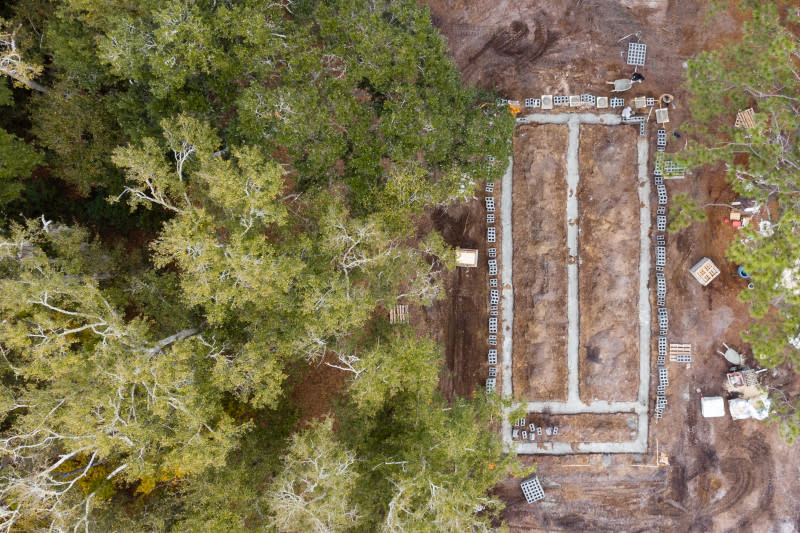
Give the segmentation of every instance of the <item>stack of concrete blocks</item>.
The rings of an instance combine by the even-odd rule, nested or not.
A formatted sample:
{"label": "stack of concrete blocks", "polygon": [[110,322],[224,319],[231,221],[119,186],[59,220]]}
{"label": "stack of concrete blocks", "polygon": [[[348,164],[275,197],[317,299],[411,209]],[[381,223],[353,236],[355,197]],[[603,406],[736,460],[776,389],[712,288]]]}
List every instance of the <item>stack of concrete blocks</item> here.
{"label": "stack of concrete blocks", "polygon": [[592,95],[588,94],[581,94],[580,99],[581,103],[590,104],[588,105],[595,106],[596,104],[596,97]]}
{"label": "stack of concrete blocks", "polygon": [[[498,308],[500,304],[500,292],[497,288],[498,284],[497,277],[497,247],[487,248],[489,271],[489,346],[497,346],[497,327]],[[495,213],[494,196],[487,195],[494,193],[494,182],[486,182],[486,189],[487,196],[483,200],[486,206],[486,241],[490,243],[497,242],[497,230],[494,225],[495,221]],[[489,348],[489,376],[486,380],[486,393],[493,393],[497,386],[497,348]]]}
{"label": "stack of concrete blocks", "polygon": [[667,404],[666,393],[666,388],[669,384],[667,367],[662,365],[657,366],[659,382],[657,388],[657,393],[655,411],[655,418],[663,418],[663,412]]}
{"label": "stack of concrete blocks", "polygon": [[[498,277],[497,247],[487,247],[490,295],[489,308],[489,328],[488,343],[490,347],[488,358],[489,363],[488,376],[486,383],[487,394],[495,391],[498,372],[497,368],[498,360],[497,340],[498,329],[499,301]],[[487,243],[496,243],[495,211],[495,202],[494,197],[489,195],[494,193],[494,182],[487,182],[485,190],[487,194],[485,201],[487,228]],[[529,98],[526,102],[526,107],[533,107],[532,103]],[[540,100],[537,105],[541,105]]]}
{"label": "stack of concrete blocks", "polygon": [[666,148],[667,140],[666,130],[662,129],[657,129],[657,151],[664,152]]}
{"label": "stack of concrete blocks", "polygon": [[557,95],[553,97],[553,105],[556,106],[567,106],[569,103],[569,96],[565,96]]}
{"label": "stack of concrete blocks", "polygon": [[521,482],[520,487],[528,504],[544,499],[544,494],[541,485],[537,477],[534,477]]}
{"label": "stack of concrete blocks", "polygon": [[640,136],[646,136],[646,120],[644,116],[635,116],[628,118],[623,118],[622,121],[623,123],[628,124],[639,123],[639,130]]}
{"label": "stack of concrete blocks", "polygon": [[619,97],[612,97],[610,100],[610,107],[612,108],[616,108],[623,107],[624,105],[624,99]]}
{"label": "stack of concrete blocks", "polygon": [[656,272],[657,286],[657,305],[662,308],[665,304],[666,292],[666,279],[664,273],[660,272]]}
{"label": "stack of concrete blocks", "polygon": [[[666,131],[662,129],[657,129],[656,146],[657,152],[654,164],[654,183],[656,188],[658,203],[656,218],[656,242],[655,253],[657,316],[659,331],[657,339],[657,369],[659,379],[654,414],[655,418],[661,419],[667,404],[666,389],[668,382],[668,373],[665,365],[668,352],[668,343],[667,338],[669,323],[666,302],[667,283],[664,271],[666,264],[666,239],[664,233],[667,227],[666,205],[668,201],[668,196],[664,180],[665,165],[663,159],[667,141]],[[647,105],[654,105],[653,99],[647,97]]]}
{"label": "stack of concrete blocks", "polygon": [[646,44],[640,43],[629,43],[627,57],[627,64],[633,66],[644,66],[646,57]]}
{"label": "stack of concrete blocks", "polygon": [[526,108],[541,108],[542,101],[541,99],[533,98],[525,98],[524,103]]}
{"label": "stack of concrete blocks", "polygon": [[660,336],[667,336],[669,326],[668,313],[667,309],[664,307],[659,307],[657,316],[660,333]]}
{"label": "stack of concrete blocks", "polygon": [[662,366],[666,364],[667,346],[667,338],[664,336],[658,336],[658,346],[657,365]]}

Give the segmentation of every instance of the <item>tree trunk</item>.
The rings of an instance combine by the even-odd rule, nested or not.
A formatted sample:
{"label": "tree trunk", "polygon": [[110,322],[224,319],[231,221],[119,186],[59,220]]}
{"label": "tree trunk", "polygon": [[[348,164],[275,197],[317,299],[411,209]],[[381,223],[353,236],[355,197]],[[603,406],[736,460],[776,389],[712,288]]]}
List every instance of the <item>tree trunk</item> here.
{"label": "tree trunk", "polygon": [[180,331],[172,335],[158,341],[154,347],[149,350],[149,355],[152,356],[162,351],[168,345],[194,335],[198,333],[201,330],[197,328],[189,328]]}

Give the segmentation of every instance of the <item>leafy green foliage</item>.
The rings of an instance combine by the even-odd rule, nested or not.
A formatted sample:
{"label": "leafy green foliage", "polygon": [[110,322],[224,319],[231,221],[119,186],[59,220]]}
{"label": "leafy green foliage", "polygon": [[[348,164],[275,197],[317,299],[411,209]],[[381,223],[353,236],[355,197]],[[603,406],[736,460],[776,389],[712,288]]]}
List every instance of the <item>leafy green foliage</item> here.
{"label": "leafy green foliage", "polygon": [[[789,2],[764,3],[736,2],[751,17],[745,24],[742,39],[722,49],[702,54],[688,63],[687,84],[691,93],[692,135],[684,159],[690,166],[724,162],[731,187],[742,197],[753,199],[764,211],[772,229],[748,229],[741,232],[743,238],[728,249],[729,258],[750,273],[755,288],[742,293],[740,298],[750,303],[753,316],[760,321],[743,334],[761,363],[772,367],[786,360],[798,363],[797,349],[788,343],[800,333],[800,302],[792,287],[800,243],[798,221],[800,181],[800,155],[798,107],[800,100],[800,79],[795,72],[800,43],[796,29],[797,13],[787,7]],[[754,108],[755,128],[734,128],[735,111]],[[691,218],[692,209],[688,207],[678,225]]]}
{"label": "leafy green foliage", "polygon": [[[444,401],[437,390],[442,349],[419,330],[387,324],[384,311],[399,302],[424,306],[443,296],[441,275],[454,265],[454,252],[435,231],[423,235],[416,223],[428,207],[470,196],[477,181],[499,177],[509,156],[513,117],[485,94],[464,87],[426,8],[413,1],[235,2],[21,0],[13,8],[26,61],[47,65],[27,105],[20,129],[44,150],[42,177],[25,183],[25,194],[11,206],[43,223],[8,228],[3,246],[2,342],[4,372],[2,442],[37,446],[34,458],[10,457],[12,480],[1,499],[18,527],[34,529],[49,521],[69,530],[93,522],[119,531],[296,529],[446,531],[487,530],[498,517],[500,503],[485,492],[513,467],[492,428],[502,412],[496,398]],[[337,419],[294,428],[297,413],[286,395],[287,376],[309,363],[333,365],[350,376]],[[7,144],[19,156],[15,179],[31,172],[30,145],[9,137]],[[63,491],[48,491],[62,479],[76,480]],[[36,433],[41,426],[57,437]]]}
{"label": "leafy green foliage", "polygon": [[690,226],[695,221],[704,222],[708,219],[705,211],[689,193],[676,193],[673,198],[673,204],[670,209],[669,216],[670,223],[668,229],[669,232],[673,233]]}

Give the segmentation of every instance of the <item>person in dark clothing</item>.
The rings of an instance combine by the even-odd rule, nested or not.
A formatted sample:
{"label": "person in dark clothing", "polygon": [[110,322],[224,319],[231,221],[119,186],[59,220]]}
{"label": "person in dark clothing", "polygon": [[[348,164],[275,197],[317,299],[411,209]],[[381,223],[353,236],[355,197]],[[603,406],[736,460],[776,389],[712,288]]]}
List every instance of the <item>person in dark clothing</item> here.
{"label": "person in dark clothing", "polygon": [[631,80],[634,82],[643,82],[645,79],[643,75],[637,72],[635,72],[632,76]]}

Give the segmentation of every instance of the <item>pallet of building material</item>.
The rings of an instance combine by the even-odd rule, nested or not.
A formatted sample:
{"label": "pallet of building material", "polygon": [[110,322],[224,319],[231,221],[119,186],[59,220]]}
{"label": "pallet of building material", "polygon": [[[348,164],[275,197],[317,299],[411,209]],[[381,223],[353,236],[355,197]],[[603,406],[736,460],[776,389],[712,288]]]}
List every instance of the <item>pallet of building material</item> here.
{"label": "pallet of building material", "polygon": [[692,349],[691,344],[677,344],[669,344],[669,358],[671,362],[684,363],[692,363]]}
{"label": "pallet of building material", "polygon": [[528,504],[544,499],[544,493],[538,478],[534,476],[521,482],[520,487]]}
{"label": "pallet of building material", "polygon": [[535,98],[528,98],[524,99],[525,107],[530,108],[540,108],[541,106],[541,99]]}
{"label": "pallet of building material", "polygon": [[487,253],[488,251],[488,257],[493,259],[496,258],[497,253],[496,248],[488,248]]}
{"label": "pallet of building material", "polygon": [[667,217],[664,215],[657,215],[656,220],[656,227],[658,231],[666,231],[667,223]]}
{"label": "pallet of building material", "polygon": [[491,365],[496,365],[498,361],[498,350],[496,349],[489,349],[488,352],[488,363]]}
{"label": "pallet of building material", "polygon": [[624,99],[619,97],[611,97],[611,98],[609,103],[611,108],[616,108],[624,106]]}
{"label": "pallet of building material", "polygon": [[494,198],[491,196],[486,196],[485,199],[485,204],[487,212],[493,213],[495,210],[495,205]]}
{"label": "pallet of building material", "polygon": [[496,276],[498,272],[497,260],[495,259],[489,259],[488,261],[489,275],[492,276]]}
{"label": "pallet of building material", "polygon": [[735,122],[735,127],[740,128],[749,129],[755,127],[754,116],[754,112],[752,108],[751,108],[738,112]]}
{"label": "pallet of building material", "polygon": [[489,333],[495,333],[496,335],[498,328],[498,319],[494,317],[490,317],[489,320]]}
{"label": "pallet of building material", "polygon": [[494,186],[494,182],[487,182],[485,186],[485,192],[489,193],[493,193]]}
{"label": "pallet of building material", "polygon": [[496,366],[489,366],[489,371],[488,376],[491,378],[495,378],[497,375],[497,371]]}
{"label": "pallet of building material", "polygon": [[596,103],[596,98],[594,95],[586,94],[582,94],[581,96],[580,94],[580,99],[581,103],[590,104],[588,105],[594,106]]}
{"label": "pallet of building material", "polygon": [[499,303],[500,296],[499,295],[499,290],[497,289],[493,289],[491,290],[490,291],[490,305],[498,305]]}
{"label": "pallet of building material", "polygon": [[497,346],[497,335],[493,334],[491,334],[489,335],[488,344],[491,346]]}
{"label": "pallet of building material", "polygon": [[492,226],[487,228],[487,242],[492,243],[496,242],[496,228]]}
{"label": "pallet of building material", "polygon": [[392,308],[389,312],[390,324],[395,324],[408,323],[409,318],[408,309],[408,305],[399,304]]}

